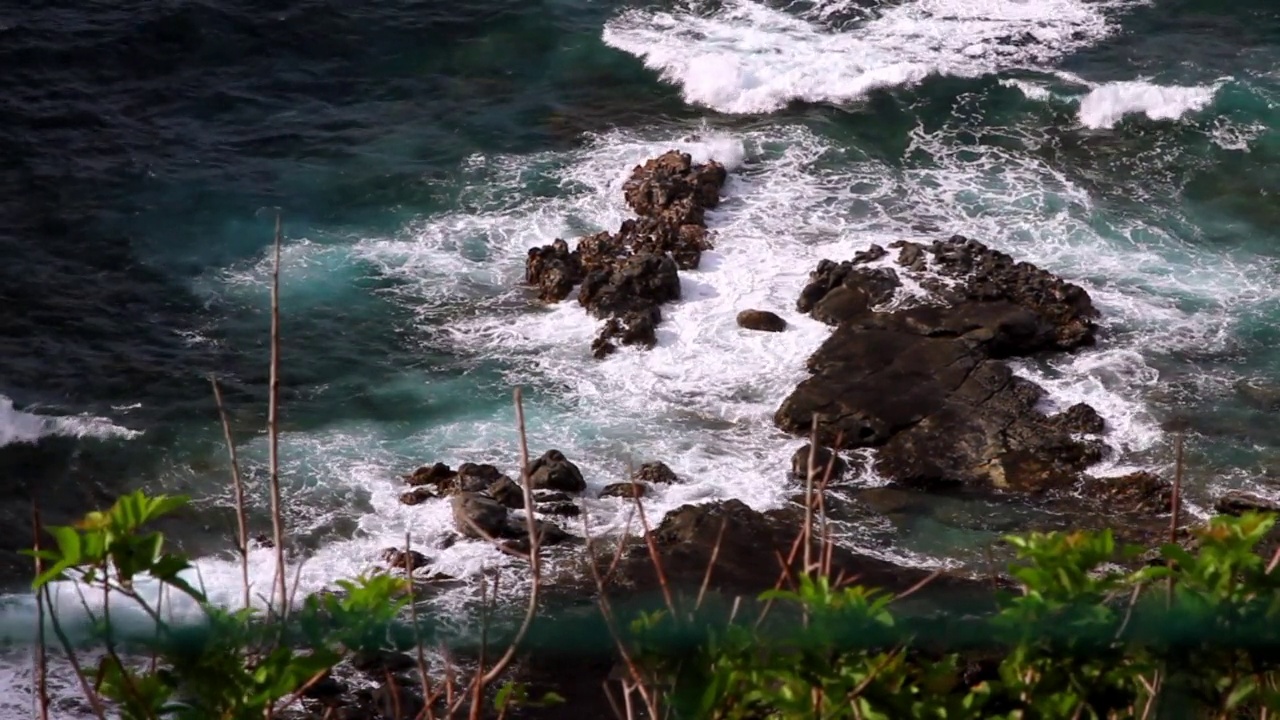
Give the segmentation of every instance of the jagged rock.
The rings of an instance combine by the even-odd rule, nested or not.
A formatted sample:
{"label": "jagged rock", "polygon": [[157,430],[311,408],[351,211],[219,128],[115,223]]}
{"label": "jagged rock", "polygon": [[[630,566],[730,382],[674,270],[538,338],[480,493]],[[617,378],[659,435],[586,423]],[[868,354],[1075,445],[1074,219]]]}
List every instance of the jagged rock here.
{"label": "jagged rock", "polygon": [[901,283],[896,273],[890,268],[863,268],[849,262],[837,264],[824,259],[810,275],[810,282],[802,291],[796,306],[799,310],[810,314],[816,319],[832,325],[838,324],[844,320],[859,317],[874,307],[890,300]]}
{"label": "jagged rock", "polygon": [[409,505],[417,505],[437,497],[438,496],[426,487],[416,487],[411,490],[401,494],[398,499],[402,504]]}
{"label": "jagged rock", "polygon": [[511,509],[524,509],[525,503],[523,488],[509,477],[501,476],[487,488],[487,494],[504,506]]}
{"label": "jagged rock", "polygon": [[471,492],[461,492],[450,499],[456,528],[463,536],[472,538],[499,537],[507,530],[508,508],[489,497]]}
{"label": "jagged rock", "polygon": [[1105,422],[1095,409],[1084,403],[1079,403],[1072,406],[1065,411],[1051,417],[1050,422],[1062,431],[1081,434],[1102,434],[1105,429]]}
{"label": "jagged rock", "polygon": [[670,254],[680,270],[698,269],[703,252],[713,248],[707,229],[701,223],[700,214],[697,221],[673,226],[668,218],[649,218],[629,219],[622,224],[616,238],[636,253]]}
{"label": "jagged rock", "polygon": [[578,251],[584,274],[601,270],[608,270],[631,254],[631,250],[621,237],[607,232],[601,232],[584,238],[579,242]]}
{"label": "jagged rock", "polygon": [[746,329],[768,332],[783,332],[788,325],[785,320],[773,312],[758,310],[745,310],[738,313],[736,320],[739,326]]}
{"label": "jagged rock", "polygon": [[889,251],[877,244],[871,244],[866,251],[857,251],[854,255],[853,264],[865,264],[877,261],[887,256]]}
{"label": "jagged rock", "polygon": [[1153,473],[1147,472],[1138,472],[1127,475],[1105,478],[1086,478],[1082,494],[1091,501],[1105,506],[1111,513],[1134,513],[1153,516],[1170,512],[1172,508],[1172,486]]}
{"label": "jagged rock", "polygon": [[417,551],[411,550],[407,552],[400,548],[388,547],[383,550],[380,557],[391,568],[402,569],[407,571],[427,567],[430,562],[426,556]]}
{"label": "jagged rock", "polygon": [[592,345],[592,351],[594,358],[601,359],[613,353],[617,348],[615,340],[623,345],[637,345],[648,349],[657,344],[656,327],[661,321],[660,309],[655,305],[643,310],[629,312],[620,317],[611,318],[605,322]]}
{"label": "jagged rock", "polygon": [[[728,177],[724,166],[714,161],[695,166],[690,155],[671,150],[635,168],[623,188],[625,198],[629,206],[640,216],[655,216],[670,212],[675,205],[677,212],[688,212],[681,202],[689,199],[688,208],[715,208],[719,201],[719,192]],[[677,225],[701,221],[700,216],[694,220],[679,215]]]}
{"label": "jagged rock", "polygon": [[678,482],[679,478],[669,466],[662,462],[651,462],[643,464],[632,476],[633,482],[653,484],[673,484]]}
{"label": "jagged rock", "polygon": [[662,254],[644,253],[631,256],[608,269],[594,270],[587,275],[579,290],[579,302],[596,317],[605,318],[621,315],[631,312],[645,312],[658,304],[680,300],[681,292],[677,267],[674,260],[668,255]]}
{"label": "jagged rock", "polygon": [[642,498],[646,496],[648,490],[648,486],[642,483],[636,482],[629,482],[625,483],[617,483],[606,486],[599,494],[599,498],[614,497],[632,499],[639,497]]}
{"label": "jagged rock", "polygon": [[348,692],[348,685],[332,677],[330,671],[325,671],[321,678],[308,686],[302,693],[303,697],[317,701],[325,705],[333,705],[342,696]]}
{"label": "jagged rock", "polygon": [[798,435],[809,435],[815,414],[820,418],[819,442],[834,448],[838,437],[841,448],[878,447],[876,469],[883,475],[914,486],[962,485],[1035,491],[1073,486],[1084,469],[1102,458],[1101,442],[1075,440],[1071,431],[1094,422],[1084,407],[1052,420],[1037,410],[1043,392],[1031,382],[1017,377],[1001,359],[1052,350],[1069,350],[1092,343],[1097,313],[1084,291],[1026,263],[1014,263],[1008,256],[958,236],[921,251],[932,255],[932,270],[954,281],[940,286],[934,302],[882,312],[873,308],[889,298],[899,279],[889,272],[821,261],[797,306],[837,328],[807,362],[811,374],[783,403],[774,417],[781,428]]}
{"label": "jagged rock", "polygon": [[928,267],[924,252],[924,246],[908,241],[900,241],[889,245],[900,250],[896,260],[897,264],[915,272],[923,272]]}
{"label": "jagged rock", "polygon": [[530,487],[534,489],[554,490],[572,493],[579,493],[586,489],[586,483],[578,467],[567,459],[560,451],[552,449],[531,463],[528,472]]}
{"label": "jagged rock", "polygon": [[1280,502],[1251,493],[1240,491],[1230,491],[1219,498],[1215,503],[1215,509],[1218,513],[1237,516],[1249,511],[1280,513]]}
{"label": "jagged rock", "polygon": [[[849,471],[848,462],[830,449],[820,446],[812,453],[817,474],[814,480],[815,485],[822,480],[828,466],[834,458],[831,474],[831,480],[835,481],[843,478]],[[809,467],[811,447],[808,443],[796,450],[792,457],[791,466],[791,474],[792,478],[802,483],[807,482]]]}
{"label": "jagged rock", "polygon": [[413,486],[430,485],[438,485],[453,480],[456,474],[448,465],[438,462],[429,467],[420,467],[413,473],[405,477],[406,483]]}
{"label": "jagged rock", "polygon": [[557,238],[550,246],[530,248],[526,262],[526,283],[538,287],[540,299],[547,302],[557,302],[566,298],[583,278],[583,268],[578,253],[570,251],[566,242]]}

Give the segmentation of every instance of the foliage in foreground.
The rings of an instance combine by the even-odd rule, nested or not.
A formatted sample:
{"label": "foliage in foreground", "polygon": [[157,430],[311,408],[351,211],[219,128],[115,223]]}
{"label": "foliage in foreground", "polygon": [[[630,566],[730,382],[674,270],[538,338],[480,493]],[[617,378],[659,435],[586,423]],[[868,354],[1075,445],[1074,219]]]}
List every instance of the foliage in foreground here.
{"label": "foliage in foreground", "polygon": [[[759,598],[773,608],[769,623],[756,618],[709,622],[706,615],[672,603],[666,610],[641,615],[616,633],[620,654],[632,673],[623,693],[641,696],[651,716],[725,720],[815,718],[1253,718],[1280,710],[1280,577],[1255,550],[1275,518],[1253,514],[1238,518],[1218,518],[1198,532],[1196,553],[1171,543],[1160,550],[1165,563],[1129,571],[1114,562],[1136,557],[1142,549],[1117,547],[1110,533],[1034,534],[1006,539],[1017,551],[1012,589],[998,593],[990,613],[929,623],[896,613],[896,598],[873,588],[835,585],[817,572],[798,576],[789,588],[768,592]],[[108,611],[94,617],[97,642],[106,650],[94,666],[81,668],[86,693],[97,708],[104,699],[124,719],[237,720],[272,716],[339,662],[356,653],[403,647],[394,629],[409,600],[406,580],[377,574],[342,583],[343,593],[310,596],[290,613],[219,608],[187,580],[191,567],[183,555],[166,551],[163,536],[148,525],[186,500],[138,493],[124,496],[108,511],[90,514],[75,526],[46,528],[57,546],[31,551],[44,567],[33,586],[46,599],[51,586],[73,580],[81,591],[127,598],[148,614],[155,627],[126,635],[113,627]],[[200,631],[167,621],[162,607],[138,589],[144,576],[189,599],[201,612]],[[489,705],[495,715],[517,704],[534,706],[525,688],[508,684]],[[55,614],[50,619],[65,652],[76,651]]]}

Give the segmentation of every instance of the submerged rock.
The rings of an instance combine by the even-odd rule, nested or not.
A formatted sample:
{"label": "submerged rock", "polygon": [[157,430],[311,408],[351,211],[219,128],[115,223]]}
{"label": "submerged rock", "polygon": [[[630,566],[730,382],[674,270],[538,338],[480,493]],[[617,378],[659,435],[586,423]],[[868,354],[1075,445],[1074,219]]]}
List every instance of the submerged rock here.
{"label": "submerged rock", "polygon": [[411,550],[407,552],[401,548],[388,547],[384,549],[380,556],[382,561],[387,563],[388,567],[409,571],[427,567],[430,563],[426,556],[417,551]]}
{"label": "submerged rock", "polygon": [[1241,515],[1247,512],[1263,512],[1280,513],[1280,502],[1266,498],[1256,494],[1242,491],[1231,491],[1218,498],[1214,506],[1216,511],[1221,514],[1232,515]]}

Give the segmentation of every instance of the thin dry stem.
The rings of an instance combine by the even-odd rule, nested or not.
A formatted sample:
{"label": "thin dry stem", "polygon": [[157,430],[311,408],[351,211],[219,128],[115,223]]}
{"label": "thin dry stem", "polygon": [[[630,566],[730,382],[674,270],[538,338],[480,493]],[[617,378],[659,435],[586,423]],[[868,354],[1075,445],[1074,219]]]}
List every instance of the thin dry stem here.
{"label": "thin dry stem", "polygon": [[[1181,495],[1184,467],[1184,443],[1183,436],[1180,432],[1175,439],[1175,476],[1172,490],[1171,507],[1171,515],[1169,531],[1169,543],[1176,543],[1181,501]],[[1169,573],[1167,585],[1167,606],[1172,606],[1175,582],[1173,573]],[[1173,562],[1171,558],[1167,563],[1171,569]]]}
{"label": "thin dry stem", "polygon": [[289,597],[286,581],[284,537],[279,471],[278,443],[279,439],[279,364],[280,359],[279,318],[280,260],[282,238],[281,214],[277,210],[274,235],[271,298],[270,364],[268,421],[269,443],[269,474],[273,536],[275,546],[277,565],[273,586],[277,586],[280,618],[287,618]]}
{"label": "thin dry stem", "polygon": [[694,608],[695,612],[701,608],[711,580],[713,570],[716,564],[727,526],[727,518],[723,520],[710,556],[699,591]]}
{"label": "thin dry stem", "polygon": [[[35,652],[33,660],[36,685],[35,694],[38,716],[42,720],[48,720],[49,697],[47,687],[47,659],[45,645],[45,602],[44,593],[37,593],[37,616]],[[33,530],[33,549],[35,553],[35,577],[40,577],[44,572],[42,559],[39,554],[41,549],[39,532],[40,524],[38,511],[34,502],[32,506]]]}
{"label": "thin dry stem", "polygon": [[812,426],[807,465],[805,493],[805,513],[802,534],[804,538],[803,559],[804,572],[809,573],[812,567],[811,555],[812,549],[813,494],[814,481],[817,475],[816,459],[819,418],[816,412],[812,417]]}
{"label": "thin dry stem", "polygon": [[673,618],[678,614],[663,564],[647,519],[639,493],[635,493],[632,498],[641,521],[646,545],[659,582],[665,603]]}
{"label": "thin dry stem", "polygon": [[215,376],[210,377],[217,408],[220,418],[229,455],[237,515],[237,545],[241,558],[241,568],[243,592],[243,604],[246,609],[250,606],[250,591],[247,528],[244,486],[230,425],[225,409],[219,384]]}
{"label": "thin dry stem", "polygon": [[[47,583],[40,588],[39,593],[43,598],[43,605],[49,609],[48,617],[53,627],[54,633],[63,649],[66,656],[81,687],[82,693],[91,706],[94,714],[100,720],[106,720],[106,713],[101,701],[97,694],[89,685],[81,664],[59,620],[50,592],[50,584]],[[39,550],[39,535],[42,527],[38,508],[33,507],[33,532],[36,539],[35,549]]]}
{"label": "thin dry stem", "polygon": [[[514,399],[521,460],[521,482],[526,508],[526,523],[530,544],[529,559],[532,575],[532,584],[529,601],[522,623],[504,653],[486,673],[478,670],[472,682],[477,696],[506,670],[514,659],[533,622],[537,609],[541,583],[541,566],[540,539],[534,513],[534,503],[529,476],[529,457],[521,388],[515,388]],[[457,712],[466,695],[450,704],[450,714]],[[472,710],[473,715],[479,711],[479,703],[475,703]]]}
{"label": "thin dry stem", "polygon": [[410,610],[416,656],[416,664],[422,685],[425,704],[419,716],[434,719],[434,712],[432,708],[434,694],[428,672],[424,652],[422,647],[420,627],[418,619],[417,598],[413,591],[412,578],[415,567],[413,561],[411,539],[410,533],[406,532],[405,541],[406,573],[409,579],[411,596],[410,603]]}

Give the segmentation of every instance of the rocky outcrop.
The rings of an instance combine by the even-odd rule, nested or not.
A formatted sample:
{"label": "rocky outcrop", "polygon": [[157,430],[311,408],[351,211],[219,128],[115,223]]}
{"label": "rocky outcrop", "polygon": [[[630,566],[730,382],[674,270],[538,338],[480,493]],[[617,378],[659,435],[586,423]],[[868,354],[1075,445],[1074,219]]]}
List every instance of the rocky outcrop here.
{"label": "rocky outcrop", "polygon": [[1050,351],[1070,350],[1093,343],[1097,313],[1085,291],[1027,263],[1020,263],[977,242],[959,236],[927,246],[899,242],[901,270],[934,294],[930,299],[884,310],[902,279],[890,268],[868,268],[854,262],[821,261],[800,297],[797,308],[836,327],[831,336],[807,361],[811,374],[783,403],[774,417],[781,429],[807,436],[815,414],[819,419],[819,442],[835,449],[878,447],[876,470],[904,484],[926,487],[960,486],[1037,491],[1071,486],[1081,479],[1083,470],[1103,457],[1099,440],[1077,437],[1102,430],[1097,412],[1079,405],[1052,419],[1037,409],[1044,393],[1035,384],[1015,376],[1003,359]]}
{"label": "rocky outcrop", "polygon": [[429,563],[428,558],[418,551],[390,547],[384,549],[381,554],[381,559],[388,567],[408,571],[427,567]]}
{"label": "rocky outcrop", "polygon": [[635,471],[632,478],[633,482],[652,484],[673,484],[679,482],[679,478],[669,466],[662,462],[649,462],[641,465],[639,469]]}
{"label": "rocky outcrop", "polygon": [[648,486],[642,483],[636,482],[630,482],[626,483],[617,483],[606,486],[599,494],[600,499],[611,497],[630,499],[641,498],[646,496],[648,490]]}
{"label": "rocky outcrop", "polygon": [[1280,502],[1263,497],[1255,494],[1242,491],[1230,491],[1217,499],[1214,506],[1216,511],[1221,514],[1238,516],[1248,512],[1257,512],[1280,513]]}
{"label": "rocky outcrop", "polygon": [[570,493],[579,493],[586,489],[586,483],[578,467],[564,456],[559,450],[551,449],[531,463],[528,469],[528,481],[534,490],[552,490]]}
{"label": "rocky outcrop", "polygon": [[505,536],[508,532],[508,508],[490,497],[476,493],[463,492],[451,497],[451,507],[456,528],[463,536],[473,538],[495,538]]}
{"label": "rocky outcrop", "polygon": [[787,327],[786,321],[775,313],[768,311],[750,309],[741,311],[736,317],[736,321],[739,326],[745,329],[767,332],[784,332]]}
{"label": "rocky outcrop", "polygon": [[814,468],[817,474],[814,480],[815,484],[821,481],[826,475],[829,465],[831,469],[830,481],[838,481],[847,475],[850,469],[847,461],[827,447],[819,447],[813,450],[809,444],[805,444],[793,453],[790,472],[791,478],[804,484],[808,479],[811,456]]}
{"label": "rocky outcrop", "polygon": [[552,303],[566,299],[578,285],[578,302],[594,316],[606,321],[592,346],[592,355],[603,359],[622,345],[650,348],[657,344],[656,327],[662,320],[660,305],[682,297],[678,271],[698,268],[703,252],[712,247],[705,223],[705,210],[716,206],[728,172],[716,161],[695,165],[688,154],[670,151],[635,168],[623,189],[626,201],[639,217],[624,221],[616,233],[601,232],[582,238],[572,252],[564,240],[530,250],[526,262],[526,283],[537,288],[539,300]]}

